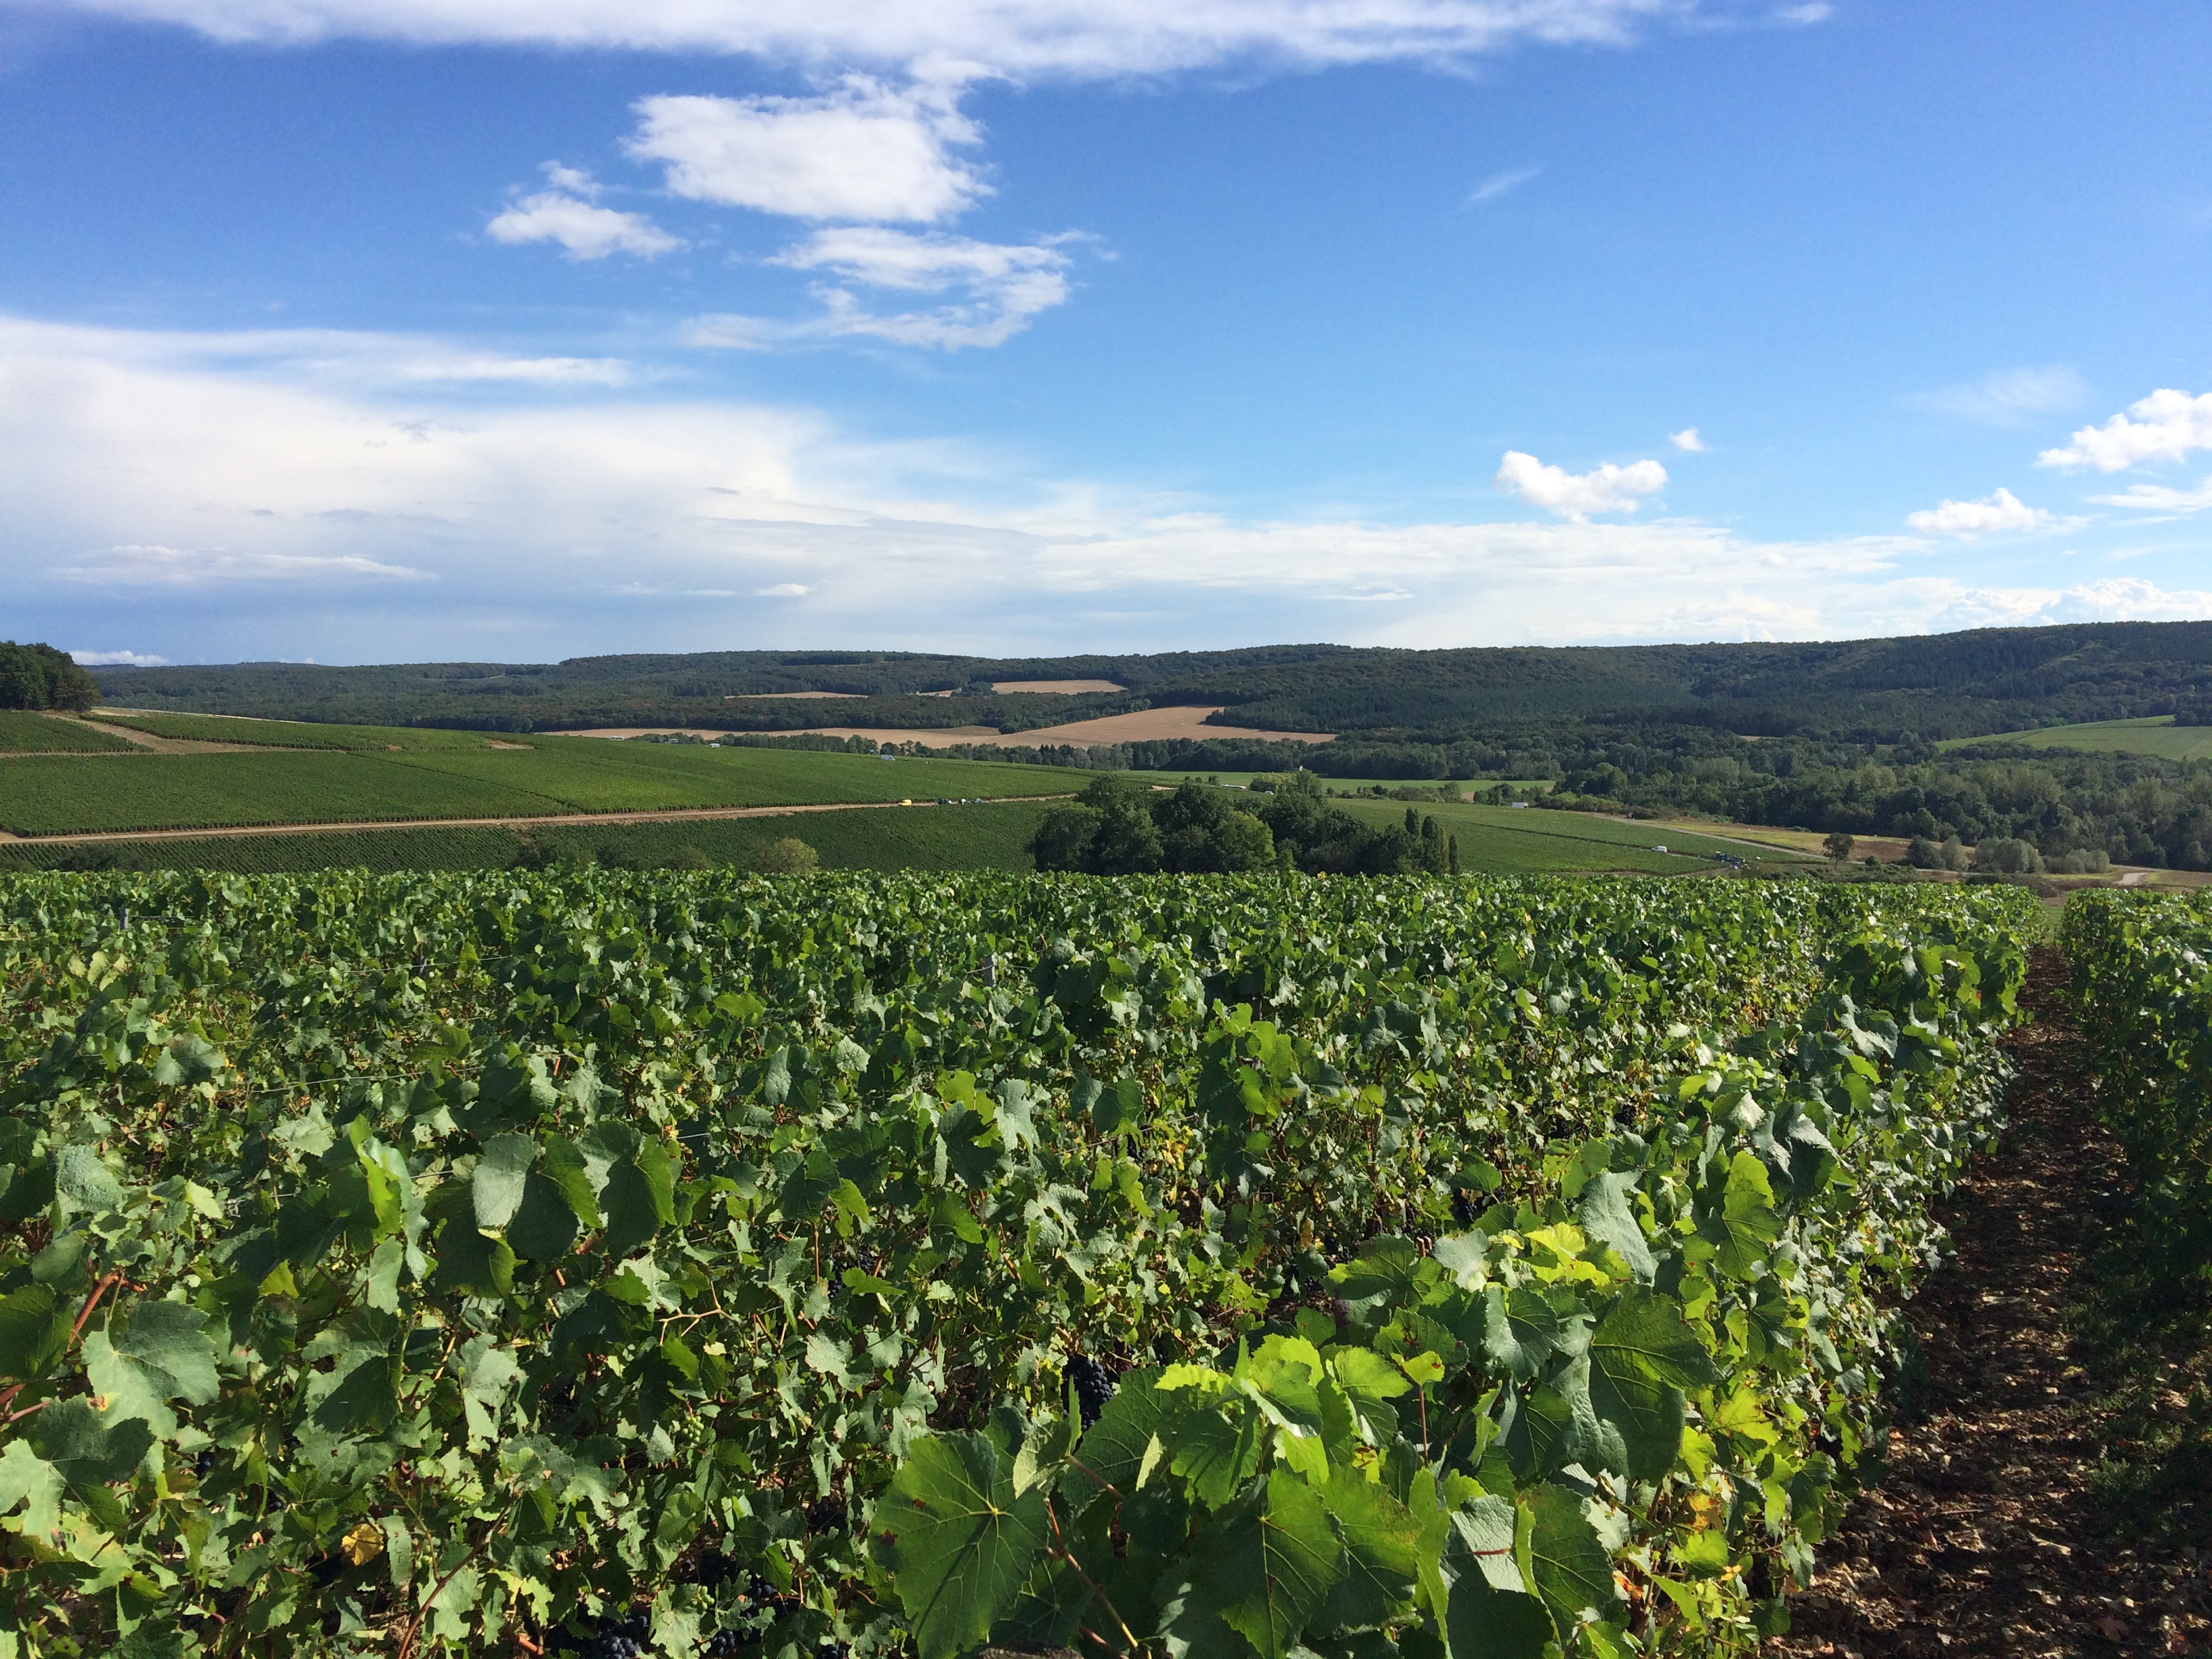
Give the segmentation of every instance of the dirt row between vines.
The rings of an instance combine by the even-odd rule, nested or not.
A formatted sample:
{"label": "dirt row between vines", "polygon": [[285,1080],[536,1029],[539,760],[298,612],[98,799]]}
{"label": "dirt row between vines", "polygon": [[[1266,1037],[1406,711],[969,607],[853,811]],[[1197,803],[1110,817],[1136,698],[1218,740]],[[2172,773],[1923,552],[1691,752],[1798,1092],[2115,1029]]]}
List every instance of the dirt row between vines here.
{"label": "dirt row between vines", "polygon": [[1929,1278],[1907,1310],[1926,1364],[1901,1387],[1884,1477],[1855,1502],[1839,1534],[1819,1547],[1817,1580],[1792,1600],[1792,1632],[1765,1644],[1773,1659],[1915,1659],[1940,1655],[2202,1655],[2212,1653],[2212,1582],[2202,1549],[2203,1505],[2185,1518],[2198,1543],[2177,1542],[2113,1503],[2111,1457],[2136,1450],[2114,1404],[2120,1379],[2103,1374],[2079,1324],[2098,1293],[2094,1262],[2125,1176],[2119,1148],[2093,1115],[2088,1054],[2067,1009],[2064,958],[2047,947],[2035,953],[2027,1002],[2036,1018],[2009,1041],[2020,1069],[2009,1097],[2010,1127],[2001,1146],[1978,1163],[1945,1209],[1958,1255]]}

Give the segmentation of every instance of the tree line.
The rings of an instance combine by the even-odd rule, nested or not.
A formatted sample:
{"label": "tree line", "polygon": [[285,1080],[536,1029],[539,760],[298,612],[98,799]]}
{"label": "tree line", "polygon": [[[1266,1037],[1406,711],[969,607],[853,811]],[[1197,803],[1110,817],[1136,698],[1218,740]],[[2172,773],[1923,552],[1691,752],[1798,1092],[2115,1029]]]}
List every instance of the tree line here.
{"label": "tree line", "polygon": [[1028,848],[1040,870],[1118,875],[1159,872],[1232,873],[1279,867],[1315,874],[1458,873],[1456,840],[1409,805],[1403,823],[1370,826],[1328,802],[1310,773],[1285,778],[1274,791],[1237,801],[1225,791],[1193,782],[1163,791],[1118,773],[1099,775],[1075,801],[1046,814]]}
{"label": "tree line", "polygon": [[57,710],[81,712],[94,707],[101,699],[97,682],[68,654],[44,643],[21,644],[0,641],[0,708],[33,711]]}

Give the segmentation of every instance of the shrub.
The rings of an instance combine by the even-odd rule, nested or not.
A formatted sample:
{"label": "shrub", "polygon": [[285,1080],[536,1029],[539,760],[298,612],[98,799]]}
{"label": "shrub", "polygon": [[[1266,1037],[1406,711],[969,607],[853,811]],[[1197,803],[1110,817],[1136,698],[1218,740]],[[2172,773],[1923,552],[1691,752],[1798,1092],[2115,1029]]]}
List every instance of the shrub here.
{"label": "shrub", "polygon": [[819,866],[819,858],[815,849],[796,837],[782,837],[770,842],[757,855],[754,866],[759,872],[769,874],[803,874],[815,872]]}

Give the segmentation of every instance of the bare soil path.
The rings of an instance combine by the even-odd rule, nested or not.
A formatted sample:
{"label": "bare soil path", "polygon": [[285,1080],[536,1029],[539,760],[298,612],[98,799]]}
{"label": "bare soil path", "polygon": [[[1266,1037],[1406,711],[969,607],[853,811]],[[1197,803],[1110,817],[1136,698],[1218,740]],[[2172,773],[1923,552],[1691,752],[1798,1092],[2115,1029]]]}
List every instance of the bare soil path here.
{"label": "bare soil path", "polygon": [[[2165,1492],[2149,1516],[2115,1498],[2126,1486],[2134,1382],[2113,1373],[2109,1339],[2088,1335],[2101,1297],[2098,1256],[2124,1174],[2119,1149],[2091,1111],[2089,1054],[2067,1011],[2063,957],[2048,947],[2036,952],[2027,1000],[2036,1019],[2011,1039],[2018,1066],[2004,1144],[1977,1164],[1948,1207],[1958,1257],[1933,1274],[1907,1310],[1927,1366],[1903,1389],[1885,1477],[1855,1504],[1840,1534],[1820,1547],[1818,1581],[1792,1601],[1793,1632],[1766,1644],[1775,1659],[1923,1659],[1923,1656],[2198,1656],[2212,1653],[2212,1584],[2203,1551],[2212,1503]],[[2128,1370],[2148,1371],[2154,1398],[2179,1399],[2155,1359],[2137,1355]]]}

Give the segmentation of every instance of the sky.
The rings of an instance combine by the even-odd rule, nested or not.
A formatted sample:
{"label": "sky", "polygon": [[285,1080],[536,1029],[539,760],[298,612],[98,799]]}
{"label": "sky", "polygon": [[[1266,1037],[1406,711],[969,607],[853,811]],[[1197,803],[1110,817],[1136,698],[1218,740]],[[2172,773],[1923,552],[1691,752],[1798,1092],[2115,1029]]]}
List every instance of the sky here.
{"label": "sky", "polygon": [[1853,637],[2063,621],[2212,616],[2212,11],[2193,0],[0,0],[0,637],[46,640],[93,662],[541,660],[599,653],[811,647],[1024,653],[1185,649],[1305,640],[1411,647]]}

